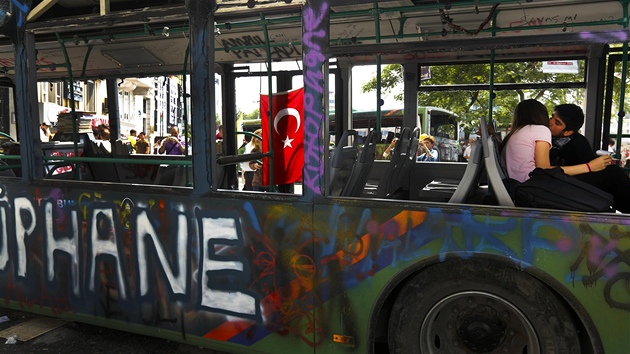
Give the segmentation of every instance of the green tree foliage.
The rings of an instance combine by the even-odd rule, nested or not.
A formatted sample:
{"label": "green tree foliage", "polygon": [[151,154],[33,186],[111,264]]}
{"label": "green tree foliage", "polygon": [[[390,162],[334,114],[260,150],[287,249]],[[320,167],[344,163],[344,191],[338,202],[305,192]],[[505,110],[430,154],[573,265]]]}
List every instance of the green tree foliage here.
{"label": "green tree foliage", "polygon": [[241,114],[243,115],[243,119],[249,120],[250,119],[260,119],[260,110],[258,107],[251,112],[247,113],[241,112],[239,112],[239,116]]}
{"label": "green tree foliage", "polygon": [[[630,64],[626,68],[626,86],[624,91],[623,108],[622,110],[619,109],[621,102],[621,90],[622,80],[621,82],[623,67],[622,62],[615,62],[614,69],[613,87],[611,109],[610,113],[612,122],[618,122],[620,110],[627,118],[630,113],[630,99],[628,98],[629,88],[627,84],[630,80]],[[611,47],[611,52],[621,54],[622,52],[622,46],[619,44],[613,44]],[[611,133],[616,133],[616,131],[611,131]]]}
{"label": "green tree foliage", "polygon": [[[621,96],[620,89],[622,83],[621,78],[622,67],[622,63],[616,63],[614,73],[615,71],[613,86],[613,93],[611,111],[611,121],[618,121],[620,111],[619,109]],[[628,97],[628,88],[626,85],[624,103],[624,108],[622,111],[627,118],[630,113],[630,100]],[[630,71],[627,67],[626,74],[626,82],[630,82]]]}
{"label": "green tree foliage", "polygon": [[[418,104],[422,106],[436,106],[452,111],[460,117],[460,122],[466,132],[474,132],[481,117],[488,117],[489,91],[483,87],[478,90],[458,90],[434,92],[418,92]],[[571,103],[582,104],[583,89],[538,89],[496,90],[493,105],[492,116],[500,128],[506,128],[511,122],[513,109],[519,101],[530,98],[538,99],[545,104],[551,112],[554,106],[561,103]],[[579,74],[551,74],[542,72],[542,62],[519,62],[517,63],[496,63],[494,70],[494,83],[550,83],[583,81],[584,75],[584,66],[582,62]],[[431,66],[431,78],[421,82],[421,86],[437,85],[478,84],[489,84],[490,70],[490,64],[468,64],[456,65]],[[384,66],[381,76],[381,93],[394,93],[395,100],[403,101],[402,84],[402,66],[398,64],[393,64]],[[362,92],[376,91],[376,78],[372,78],[362,85]]]}

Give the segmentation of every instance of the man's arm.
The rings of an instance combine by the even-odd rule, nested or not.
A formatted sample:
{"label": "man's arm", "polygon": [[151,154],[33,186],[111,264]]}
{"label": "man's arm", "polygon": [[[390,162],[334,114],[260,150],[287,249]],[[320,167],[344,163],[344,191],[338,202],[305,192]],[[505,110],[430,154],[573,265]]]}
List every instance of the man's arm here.
{"label": "man's arm", "polygon": [[563,163],[562,168],[564,172],[570,175],[576,175],[585,173],[601,171],[612,164],[612,158],[609,156],[597,156],[591,147],[587,139],[579,133],[574,133],[570,142],[560,148]]}
{"label": "man's arm", "polygon": [[561,165],[567,166],[581,164],[589,162],[597,158],[597,156],[590,145],[588,141],[585,137],[578,133],[574,133],[572,137],[571,141],[561,148],[560,149],[561,156],[564,161]]}

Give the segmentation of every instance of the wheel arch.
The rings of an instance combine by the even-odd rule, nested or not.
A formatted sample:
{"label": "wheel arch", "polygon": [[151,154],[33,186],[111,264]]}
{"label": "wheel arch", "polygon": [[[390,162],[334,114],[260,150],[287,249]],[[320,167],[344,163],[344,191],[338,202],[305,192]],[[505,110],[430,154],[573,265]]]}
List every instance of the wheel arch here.
{"label": "wheel arch", "polygon": [[573,294],[566,289],[560,282],[542,270],[531,265],[515,261],[514,259],[502,256],[489,254],[476,254],[471,257],[469,253],[463,254],[452,253],[444,257],[436,256],[427,258],[408,267],[388,282],[379,295],[372,308],[368,328],[368,354],[381,353],[387,344],[389,318],[394,302],[401,290],[411,278],[421,272],[431,272],[434,265],[449,263],[453,264],[455,270],[461,265],[455,264],[464,261],[486,262],[497,267],[510,267],[524,272],[536,280],[544,284],[569,311],[578,330],[583,333],[587,333],[587,336],[580,336],[580,344],[584,354],[605,352],[597,328],[585,309]]}

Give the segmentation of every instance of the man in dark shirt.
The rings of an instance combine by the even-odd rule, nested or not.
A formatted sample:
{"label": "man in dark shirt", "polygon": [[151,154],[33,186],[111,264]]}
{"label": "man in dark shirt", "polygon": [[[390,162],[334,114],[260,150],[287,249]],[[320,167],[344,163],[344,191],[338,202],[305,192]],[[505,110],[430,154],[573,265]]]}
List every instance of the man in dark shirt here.
{"label": "man in dark shirt", "polygon": [[146,141],[146,136],[145,132],[140,132],[137,137],[135,148],[135,152],[138,154],[149,154],[150,152],[150,146],[149,142]]}
{"label": "man in dark shirt", "polygon": [[[570,166],[588,163],[597,157],[590,144],[586,138],[578,132],[584,122],[584,113],[579,106],[572,104],[563,104],[555,107],[549,126],[552,134],[552,146],[550,152],[550,161],[552,165],[561,166]],[[611,165],[600,171],[581,174],[575,177],[613,195],[614,199],[613,207],[623,213],[630,213],[630,178],[618,165]]]}

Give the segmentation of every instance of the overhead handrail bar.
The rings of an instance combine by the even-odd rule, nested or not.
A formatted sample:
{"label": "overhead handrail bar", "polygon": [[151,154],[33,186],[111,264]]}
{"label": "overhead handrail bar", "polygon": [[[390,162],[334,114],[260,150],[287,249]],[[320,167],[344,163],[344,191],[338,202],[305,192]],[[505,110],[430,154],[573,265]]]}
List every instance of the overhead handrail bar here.
{"label": "overhead handrail bar", "polygon": [[[149,165],[157,165],[164,164],[188,166],[192,166],[192,161],[187,159],[149,159],[122,157],[113,157],[109,158],[97,157],[80,157],[58,156],[43,156],[43,160],[48,161],[87,162],[114,163],[127,163]],[[155,155],[144,155],[147,156],[157,156]],[[4,159],[9,157],[3,157]]]}
{"label": "overhead handrail bar", "polygon": [[[562,82],[525,83],[494,83],[493,87],[494,91],[526,89],[543,89],[566,88],[586,88],[586,81],[580,81],[568,82],[564,81]],[[448,84],[446,85],[420,85],[417,91],[424,92],[433,92],[456,91],[472,91],[489,90],[489,84]]]}
{"label": "overhead handrail bar", "polygon": [[[383,7],[379,8],[379,13],[415,12],[430,10],[443,9],[446,7],[445,2],[435,1],[437,2],[415,5],[416,6]],[[448,1],[450,8],[457,8],[468,7],[476,5],[515,4],[520,5],[524,0],[471,0],[469,1],[455,1],[457,2]],[[366,9],[362,10],[355,10],[330,13],[331,18],[342,18],[352,16],[371,16],[372,9]]]}

